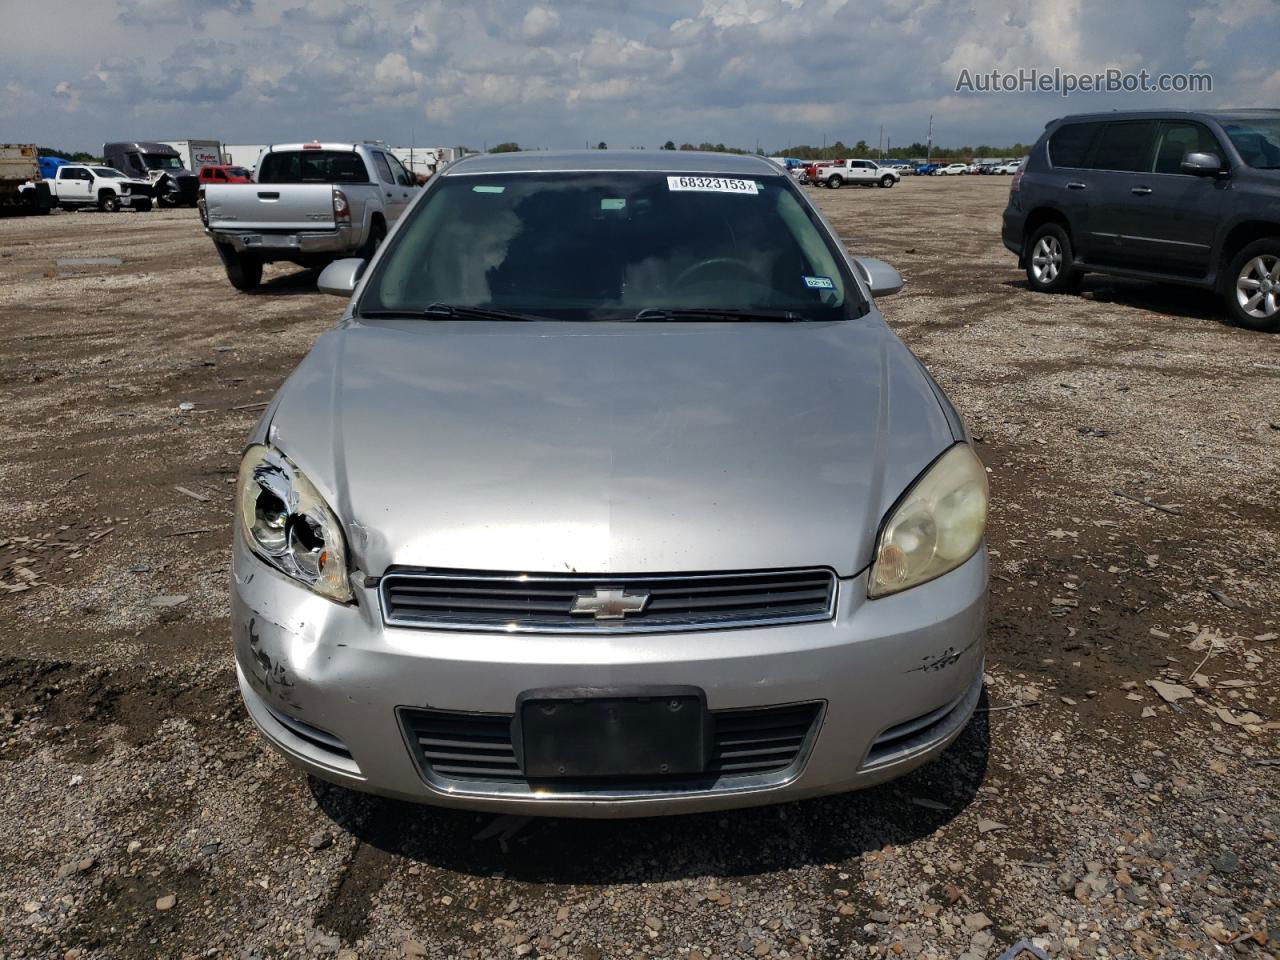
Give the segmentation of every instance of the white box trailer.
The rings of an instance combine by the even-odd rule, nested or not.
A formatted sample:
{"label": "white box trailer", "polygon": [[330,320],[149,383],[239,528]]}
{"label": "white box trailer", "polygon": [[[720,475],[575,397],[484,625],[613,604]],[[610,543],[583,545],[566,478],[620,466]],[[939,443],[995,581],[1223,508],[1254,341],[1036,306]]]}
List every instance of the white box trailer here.
{"label": "white box trailer", "polygon": [[223,148],[224,162],[228,164],[243,167],[251,172],[256,172],[256,168],[260,154],[267,148],[268,144],[225,144]]}
{"label": "white box trailer", "polygon": [[421,147],[388,147],[389,151],[412,173],[431,176],[439,166],[445,162],[438,155],[437,151],[431,148]]}
{"label": "white box trailer", "polygon": [[173,148],[181,157],[185,168],[197,174],[202,166],[211,165],[217,165],[222,163],[222,147],[220,142],[215,140],[179,140],[175,141],[158,141]]}
{"label": "white box trailer", "polygon": [[429,175],[446,164],[458,158],[459,150],[455,147],[389,147],[390,152],[412,172]]}

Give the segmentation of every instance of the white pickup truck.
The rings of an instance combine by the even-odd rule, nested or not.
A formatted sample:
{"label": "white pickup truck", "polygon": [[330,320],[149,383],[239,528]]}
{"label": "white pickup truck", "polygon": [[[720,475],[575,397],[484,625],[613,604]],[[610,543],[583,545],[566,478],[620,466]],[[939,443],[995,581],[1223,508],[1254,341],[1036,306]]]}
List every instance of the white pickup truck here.
{"label": "white pickup truck", "polygon": [[846,184],[857,184],[867,186],[879,185],[884,188],[890,188],[900,181],[901,173],[889,167],[883,167],[870,160],[848,159],[837,165],[818,168],[816,182],[832,189],[837,189]]}
{"label": "white pickup truck", "polygon": [[104,212],[114,212],[124,207],[144,212],[152,209],[153,186],[150,180],[130,177],[115,168],[99,165],[66,164],[58,167],[53,178],[48,181],[54,204],[64,209],[93,206]]}
{"label": "white pickup truck", "polygon": [[285,261],[316,268],[343,257],[370,257],[394,223],[417,194],[417,181],[389,151],[373,144],[314,142],[268,146],[259,157],[255,183],[205,185],[199,204],[201,218],[222,259],[230,282],[240,291],[258,287],[265,262]]}

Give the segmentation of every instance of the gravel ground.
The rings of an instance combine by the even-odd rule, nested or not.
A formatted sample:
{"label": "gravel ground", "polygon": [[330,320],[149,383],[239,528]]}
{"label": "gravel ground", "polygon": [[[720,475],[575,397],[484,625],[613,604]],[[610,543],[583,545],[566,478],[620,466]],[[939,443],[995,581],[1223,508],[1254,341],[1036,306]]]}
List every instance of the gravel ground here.
{"label": "gravel ground", "polygon": [[[1277,659],[1280,654],[1280,340],[1224,326],[1208,295],[1090,277],[1079,296],[1034,296],[998,239],[1007,178],[927,178],[889,189],[821,191],[815,195],[853,249],[894,262],[909,280],[903,293],[881,304],[892,325],[926,363],[966,417],[992,473],[992,589],[987,695],[969,730],[939,761],[897,782],[853,795],[734,813],[629,822],[501,819],[384,802],[311,782],[262,746],[237,699],[229,640],[227,574],[232,483],[241,444],[266,401],[340,307],[313,292],[314,275],[278,266],[257,295],[235,294],[191,211],[62,214],[0,222],[0,774],[0,958],[303,957],[889,957],[988,960],[1026,937],[1055,957],[1275,957],[1280,928]],[[119,258],[120,264],[58,263],[73,258]]]}

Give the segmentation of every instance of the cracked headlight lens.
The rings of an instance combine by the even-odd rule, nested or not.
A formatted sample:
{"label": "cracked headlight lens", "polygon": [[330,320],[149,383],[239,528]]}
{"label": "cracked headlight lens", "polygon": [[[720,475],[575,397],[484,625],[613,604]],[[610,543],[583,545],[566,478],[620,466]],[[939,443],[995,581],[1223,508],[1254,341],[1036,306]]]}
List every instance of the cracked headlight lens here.
{"label": "cracked headlight lens", "polygon": [[339,602],[351,602],[352,596],[347,576],[345,540],[338,520],[323,498],[301,471],[281,452],[267,445],[255,444],[246,451],[240,467],[238,483],[239,527],[249,547],[267,563],[321,595]]}
{"label": "cracked headlight lens", "polygon": [[988,506],[988,486],[985,468],[968,444],[957,444],[944,453],[912,486],[890,514],[882,529],[870,575],[868,591],[871,598],[888,595],[932,580],[962,565],[977,551],[983,539]]}

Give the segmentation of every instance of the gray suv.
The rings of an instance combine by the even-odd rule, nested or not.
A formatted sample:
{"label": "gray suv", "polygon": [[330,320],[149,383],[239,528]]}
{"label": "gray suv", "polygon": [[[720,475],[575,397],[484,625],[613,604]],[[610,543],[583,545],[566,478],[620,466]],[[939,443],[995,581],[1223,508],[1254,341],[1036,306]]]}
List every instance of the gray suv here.
{"label": "gray suv", "polygon": [[1003,216],[1003,242],[1018,257],[1033,289],[1049,293],[1070,290],[1090,271],[1195,286],[1219,292],[1234,322],[1260,331],[1280,331],[1280,110],[1255,109],[1206,112],[1176,111],[1124,112],[1070,116],[1049,123],[1011,187],[1008,206]]}

